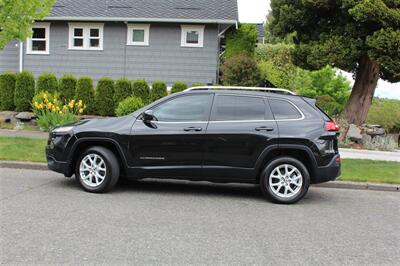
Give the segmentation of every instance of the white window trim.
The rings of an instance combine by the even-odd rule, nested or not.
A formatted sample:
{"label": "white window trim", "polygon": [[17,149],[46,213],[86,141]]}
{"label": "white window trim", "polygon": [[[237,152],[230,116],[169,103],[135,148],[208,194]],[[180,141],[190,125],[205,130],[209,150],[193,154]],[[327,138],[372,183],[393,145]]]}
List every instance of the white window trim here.
{"label": "white window trim", "polygon": [[26,54],[35,54],[40,55],[49,54],[50,46],[50,23],[48,22],[41,22],[39,23],[35,23],[31,26],[31,30],[33,28],[44,28],[45,30],[45,39],[44,39],[46,42],[46,50],[44,51],[33,51],[32,48],[32,41],[36,39],[31,38],[27,38],[26,45]]}
{"label": "white window trim", "polygon": [[[181,47],[193,47],[200,48],[204,46],[204,30],[205,26],[203,25],[181,25]],[[187,32],[189,32],[190,31],[198,31],[199,33],[199,40],[198,44],[195,44],[187,43]]]}
{"label": "white window trim", "polygon": [[[144,46],[148,46],[149,44],[149,40],[150,24],[127,24],[127,45]],[[132,40],[133,34],[133,30],[137,30],[144,30],[144,41],[142,42],[135,42]]]}
{"label": "white window trim", "polygon": [[[71,50],[92,50],[96,51],[103,50],[104,30],[104,23],[68,23],[69,27],[68,44],[68,49]],[[74,29],[77,28],[82,28],[83,30],[83,46],[81,47],[76,47],[73,45],[74,37]],[[90,29],[99,29],[99,37],[93,38],[94,39],[99,39],[99,47],[90,47]]]}

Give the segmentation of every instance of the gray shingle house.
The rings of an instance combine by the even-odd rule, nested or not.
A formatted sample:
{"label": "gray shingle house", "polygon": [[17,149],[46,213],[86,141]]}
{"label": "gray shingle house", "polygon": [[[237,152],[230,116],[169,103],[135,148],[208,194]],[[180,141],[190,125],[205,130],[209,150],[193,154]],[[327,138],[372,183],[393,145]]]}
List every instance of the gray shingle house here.
{"label": "gray shingle house", "polygon": [[125,76],[131,79],[143,78],[151,82],[157,79],[166,81],[169,85],[177,80],[189,83],[197,82],[208,84],[217,82],[221,38],[226,30],[237,25],[238,13],[236,0],[58,0],[48,17],[32,26],[33,36],[24,43],[10,42],[0,53],[0,72],[28,70],[37,75],[43,72],[52,72],[59,76],[68,73],[78,76],[88,75],[97,80],[103,76],[117,78]]}

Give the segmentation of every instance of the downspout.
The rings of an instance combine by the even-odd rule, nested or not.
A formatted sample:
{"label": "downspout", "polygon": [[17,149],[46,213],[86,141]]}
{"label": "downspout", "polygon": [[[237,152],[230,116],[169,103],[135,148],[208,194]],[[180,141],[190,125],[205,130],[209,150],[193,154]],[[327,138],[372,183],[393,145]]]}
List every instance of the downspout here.
{"label": "downspout", "polygon": [[20,41],[19,44],[19,72],[22,72],[23,70],[23,42]]}

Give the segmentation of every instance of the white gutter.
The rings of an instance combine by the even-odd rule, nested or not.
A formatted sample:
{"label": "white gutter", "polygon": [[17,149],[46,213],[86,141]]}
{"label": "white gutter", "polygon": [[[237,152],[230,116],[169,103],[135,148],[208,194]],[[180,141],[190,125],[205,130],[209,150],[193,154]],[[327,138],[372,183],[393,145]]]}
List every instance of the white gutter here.
{"label": "white gutter", "polygon": [[219,24],[233,24],[237,25],[238,21],[236,20],[231,20],[209,19],[192,19],[170,18],[143,18],[121,17],[79,17],[63,16],[61,17],[46,17],[42,20],[57,21],[105,21],[128,22],[167,22],[190,23],[196,23]]}
{"label": "white gutter", "polygon": [[23,42],[20,41],[19,44],[19,72],[22,72],[23,70]]}

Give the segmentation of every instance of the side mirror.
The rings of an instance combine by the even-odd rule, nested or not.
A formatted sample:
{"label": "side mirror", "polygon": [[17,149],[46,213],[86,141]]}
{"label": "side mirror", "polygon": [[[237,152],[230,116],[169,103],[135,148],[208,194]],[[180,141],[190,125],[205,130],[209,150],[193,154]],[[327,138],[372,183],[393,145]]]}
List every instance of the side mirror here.
{"label": "side mirror", "polygon": [[153,110],[146,110],[143,114],[143,119],[146,123],[147,122],[151,121],[156,120],[153,113]]}

